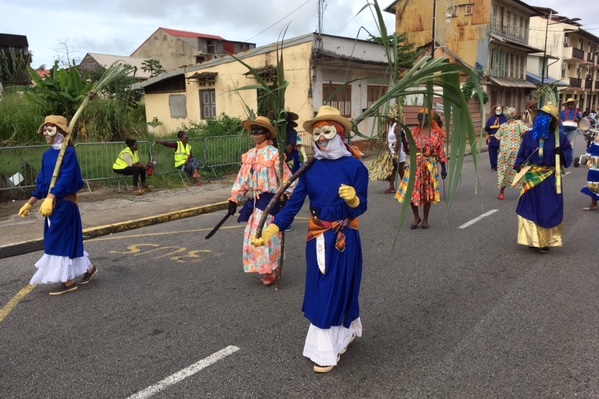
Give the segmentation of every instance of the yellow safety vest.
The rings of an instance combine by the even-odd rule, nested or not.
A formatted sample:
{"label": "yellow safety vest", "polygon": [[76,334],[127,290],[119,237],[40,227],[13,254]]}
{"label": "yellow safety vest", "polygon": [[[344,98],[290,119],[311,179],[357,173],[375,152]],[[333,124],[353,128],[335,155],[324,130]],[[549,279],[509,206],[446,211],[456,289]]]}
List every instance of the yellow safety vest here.
{"label": "yellow safety vest", "polygon": [[175,161],[175,168],[179,168],[184,165],[187,161],[191,153],[192,149],[191,145],[189,143],[184,147],[183,143],[181,141],[177,141],[177,149],[175,153],[174,159]]}
{"label": "yellow safety vest", "polygon": [[126,148],[122,150],[113,165],[113,169],[117,170],[121,170],[124,169],[129,166],[122,156],[125,154],[129,154],[131,157],[133,164],[139,163],[138,152],[134,152],[128,147],[126,147]]}

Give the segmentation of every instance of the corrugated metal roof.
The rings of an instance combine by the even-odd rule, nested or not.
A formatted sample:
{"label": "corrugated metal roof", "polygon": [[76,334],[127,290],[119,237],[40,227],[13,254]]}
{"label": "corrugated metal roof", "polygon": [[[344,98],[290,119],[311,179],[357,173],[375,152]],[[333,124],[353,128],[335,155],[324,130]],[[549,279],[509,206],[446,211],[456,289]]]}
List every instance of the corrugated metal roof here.
{"label": "corrugated metal roof", "polygon": [[535,89],[537,86],[525,80],[518,79],[514,78],[498,77],[489,77],[488,79],[492,82],[498,85],[503,87],[520,88],[528,88]]}
{"label": "corrugated metal roof", "polygon": [[[99,64],[107,69],[111,66],[116,63],[122,63],[130,65],[137,68],[137,70],[135,73],[135,77],[139,79],[146,79],[150,78],[150,71],[144,71],[142,63],[146,60],[144,59],[125,56],[109,55],[105,54],[93,53],[89,53],[85,56],[90,56]],[[127,75],[132,77],[132,74]]]}
{"label": "corrugated metal roof", "polygon": [[224,41],[225,39],[219,36],[193,32],[177,30],[161,27],[159,29],[163,30],[170,35],[178,37],[195,38],[203,38]]}

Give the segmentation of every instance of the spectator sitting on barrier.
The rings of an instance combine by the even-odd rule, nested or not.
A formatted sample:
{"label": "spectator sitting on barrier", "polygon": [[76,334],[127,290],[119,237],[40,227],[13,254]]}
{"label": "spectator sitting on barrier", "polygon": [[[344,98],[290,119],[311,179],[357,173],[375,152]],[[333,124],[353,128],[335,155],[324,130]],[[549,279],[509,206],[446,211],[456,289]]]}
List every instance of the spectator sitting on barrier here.
{"label": "spectator sitting on barrier", "polygon": [[[127,176],[133,176],[133,182],[134,188],[132,193],[135,195],[141,195],[147,191],[150,187],[150,186],[146,184],[146,173],[147,167],[139,162],[138,148],[136,140],[129,138],[125,140],[127,147],[120,152],[113,165],[113,172]],[[138,186],[138,182],[141,177],[141,188]]]}
{"label": "spectator sitting on barrier", "polygon": [[176,149],[174,158],[175,162],[175,168],[185,171],[188,175],[192,177],[194,181],[194,185],[198,186],[200,185],[199,180],[200,176],[198,170],[200,167],[200,163],[198,159],[193,156],[192,147],[189,143],[188,145],[189,139],[187,135],[184,131],[179,131],[177,136],[179,140],[175,142],[158,141],[157,143],[167,147]]}

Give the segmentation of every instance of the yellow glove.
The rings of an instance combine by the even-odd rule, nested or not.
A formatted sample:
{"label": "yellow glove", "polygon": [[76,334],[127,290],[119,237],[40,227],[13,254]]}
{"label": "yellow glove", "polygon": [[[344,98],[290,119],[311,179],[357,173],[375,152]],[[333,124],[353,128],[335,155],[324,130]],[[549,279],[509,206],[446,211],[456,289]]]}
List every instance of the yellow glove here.
{"label": "yellow glove", "polygon": [[50,217],[53,212],[54,204],[54,198],[45,198],[45,199],[40,207],[39,212],[42,216],[46,217]]}
{"label": "yellow glove", "polygon": [[272,223],[264,230],[263,230],[261,238],[252,237],[251,241],[252,245],[256,247],[260,246],[264,246],[275,235],[279,232],[279,230],[278,226],[273,223]]}
{"label": "yellow glove", "polygon": [[338,192],[340,197],[345,200],[349,207],[354,208],[356,208],[360,203],[360,199],[357,197],[355,189],[351,186],[349,186],[342,184],[340,187]]}
{"label": "yellow glove", "polygon": [[23,217],[23,218],[28,216],[30,211],[32,207],[33,206],[28,203],[25,203],[21,208],[18,213],[19,216]]}

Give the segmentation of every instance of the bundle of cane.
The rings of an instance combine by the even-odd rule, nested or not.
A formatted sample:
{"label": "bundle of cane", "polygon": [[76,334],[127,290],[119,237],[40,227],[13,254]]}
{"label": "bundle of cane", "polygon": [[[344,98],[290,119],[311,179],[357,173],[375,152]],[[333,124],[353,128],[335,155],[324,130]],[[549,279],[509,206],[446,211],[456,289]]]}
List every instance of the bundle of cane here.
{"label": "bundle of cane", "polygon": [[131,65],[119,64],[113,66],[107,70],[104,74],[91,88],[86,94],[81,104],[76,111],[68,126],[68,132],[67,132],[61,147],[53,173],[49,189],[50,191],[55,185],[59,175],[65,153],[73,131],[77,121],[85,108],[90,101],[97,96],[100,90],[118,78],[125,75],[134,69]]}

